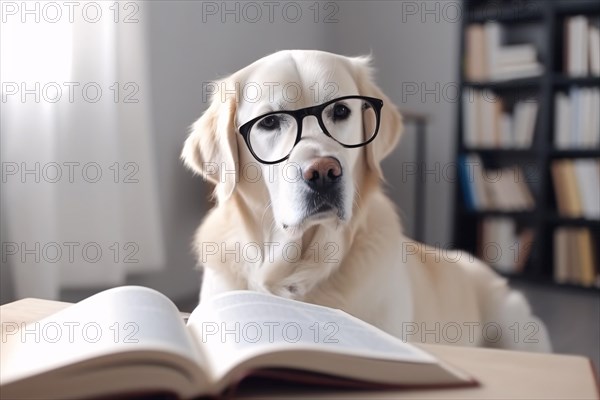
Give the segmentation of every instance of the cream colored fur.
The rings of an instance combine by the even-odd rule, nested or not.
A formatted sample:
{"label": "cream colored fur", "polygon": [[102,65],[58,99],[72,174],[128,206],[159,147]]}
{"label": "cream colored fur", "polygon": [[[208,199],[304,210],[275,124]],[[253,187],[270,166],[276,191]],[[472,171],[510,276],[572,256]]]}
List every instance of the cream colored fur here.
{"label": "cream colored fur", "polygon": [[[279,52],[261,59],[217,83],[218,90],[207,110],[194,125],[181,155],[186,165],[215,185],[216,204],[198,229],[194,242],[203,274],[201,300],[222,292],[237,289],[248,289],[341,309],[405,340],[549,351],[550,343],[544,325],[532,315],[526,300],[486,265],[469,254],[427,247],[404,236],[395,207],[382,191],[380,162],[397,144],[402,128],[401,116],[389,99],[375,84],[368,57],[351,58],[323,52],[297,50]],[[289,110],[321,104],[329,93],[334,97],[357,94],[380,98],[384,101],[381,126],[378,136],[370,145],[356,149],[343,148],[322,134],[314,118],[306,118],[302,141],[295,147],[289,160],[272,167],[262,165],[253,158],[237,129],[244,122],[269,110],[272,104],[282,103],[284,84],[302,88],[302,96],[284,104]],[[287,224],[288,220],[299,221],[297,213],[301,181],[291,182],[284,178],[284,169],[316,156],[335,156],[343,165],[350,205],[346,221],[333,218]],[[292,250],[301,249],[301,257],[287,257],[281,252],[284,246]],[[258,100],[243,91],[254,86],[262,89]],[[260,258],[254,256],[257,248],[265,250]],[[268,253],[269,242],[274,252]]]}

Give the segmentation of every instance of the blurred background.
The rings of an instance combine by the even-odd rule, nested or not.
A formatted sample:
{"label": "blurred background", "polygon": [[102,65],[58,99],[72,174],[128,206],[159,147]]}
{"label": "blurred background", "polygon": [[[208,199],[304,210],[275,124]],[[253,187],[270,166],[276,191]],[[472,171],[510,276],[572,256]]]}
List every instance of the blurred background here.
{"label": "blurred background", "polygon": [[[195,307],[201,280],[191,248],[192,235],[209,208],[210,186],[184,168],[179,157],[189,127],[207,107],[206,85],[268,54],[282,49],[318,49],[351,56],[373,54],[377,83],[407,116],[407,128],[401,144],[384,163],[389,193],[398,206],[408,236],[442,248],[462,247],[485,259],[523,290],[549,328],[556,351],[585,354],[600,361],[600,298],[598,288],[598,190],[599,83],[595,46],[600,9],[595,1],[295,1],[258,2],[160,1],[103,2],[1,1],[1,154],[2,172],[0,301],[4,303],[29,296],[75,302],[105,288],[126,284],[150,286],[166,294],[185,310]],[[586,164],[572,168],[591,185],[579,198],[579,208],[560,199],[568,187],[567,162]],[[524,177],[517,186],[483,188],[477,176],[493,170]],[[471,166],[476,176],[464,175]],[[499,255],[511,252],[512,260]]]}

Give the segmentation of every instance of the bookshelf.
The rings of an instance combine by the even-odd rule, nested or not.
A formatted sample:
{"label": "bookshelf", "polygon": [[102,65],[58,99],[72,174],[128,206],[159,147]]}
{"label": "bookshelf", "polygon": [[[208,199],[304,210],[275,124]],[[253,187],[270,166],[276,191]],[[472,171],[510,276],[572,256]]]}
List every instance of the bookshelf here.
{"label": "bookshelf", "polygon": [[[528,210],[475,209],[466,198],[468,189],[461,179],[456,179],[453,242],[457,248],[464,249],[481,257],[482,247],[482,226],[486,220],[498,218],[510,220],[517,231],[529,230],[533,232],[533,240],[525,264],[515,271],[495,266],[498,272],[512,279],[559,287],[599,291],[600,280],[596,274],[595,285],[585,285],[575,281],[557,282],[555,278],[555,234],[557,230],[586,228],[591,233],[592,243],[600,242],[600,220],[582,217],[569,217],[559,214],[551,166],[558,160],[600,160],[600,147],[556,148],[555,143],[556,125],[555,108],[555,94],[568,93],[573,88],[600,88],[600,77],[590,74],[582,76],[571,76],[565,72],[566,21],[571,17],[582,15],[593,19],[600,18],[600,0],[463,0],[463,14],[460,45],[461,59],[459,85],[463,94],[467,91],[490,91],[502,98],[509,97],[507,109],[514,106],[516,98],[535,97],[538,106],[531,145],[525,148],[500,148],[468,144],[470,117],[465,117],[465,100],[457,102],[457,160],[459,165],[465,156],[476,155],[485,168],[493,169],[510,166],[524,166],[534,171],[526,181],[534,199],[535,208]],[[503,29],[510,30],[506,44],[531,44],[535,47],[537,60],[544,67],[539,75],[505,80],[469,79],[468,40],[474,41],[467,30],[475,24],[484,25],[490,21],[496,21]],[[594,273],[600,274],[600,252],[597,245],[593,244],[595,248]]]}

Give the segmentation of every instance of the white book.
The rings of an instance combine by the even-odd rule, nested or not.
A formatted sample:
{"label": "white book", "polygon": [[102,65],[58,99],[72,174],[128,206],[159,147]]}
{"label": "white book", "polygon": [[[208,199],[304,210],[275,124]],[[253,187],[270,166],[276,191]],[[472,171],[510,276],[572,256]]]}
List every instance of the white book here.
{"label": "white book", "polygon": [[527,112],[525,102],[520,101],[515,104],[514,109],[514,130],[515,144],[518,148],[523,141],[523,138],[526,133],[527,116],[526,115]]}
{"label": "white book", "polygon": [[516,142],[514,137],[513,124],[513,119],[510,113],[502,113],[500,121],[500,148],[510,148],[515,147]]}
{"label": "white book", "polygon": [[569,262],[568,257],[568,249],[567,236],[568,232],[563,228],[559,228],[555,230],[554,235],[554,280],[558,283],[567,283],[570,279],[568,265]]}
{"label": "white book", "polygon": [[578,18],[578,37],[581,37],[581,42],[578,43],[579,47],[579,54],[580,58],[579,63],[580,71],[579,76],[585,76],[589,75],[589,39],[588,20],[585,16],[575,17]]}
{"label": "white book", "polygon": [[569,141],[571,145],[571,148],[576,148],[580,146],[581,140],[581,121],[582,117],[581,108],[581,90],[577,88],[572,88],[570,91],[570,101],[571,105],[570,110],[571,124]]}
{"label": "white book", "polygon": [[480,145],[484,148],[492,148],[496,147],[496,131],[495,116],[496,102],[500,100],[494,93],[489,90],[485,90],[480,97],[481,114],[480,139]]}
{"label": "white book", "polygon": [[568,74],[575,77],[586,76],[588,73],[588,37],[589,39],[587,18],[583,16],[569,17],[567,21],[568,37]]}
{"label": "white book", "polygon": [[478,90],[475,94],[474,101],[475,109],[477,113],[476,124],[476,139],[478,147],[485,147],[484,143],[486,134],[485,132],[484,115],[485,104],[492,100],[488,99],[484,99],[483,92]]}
{"label": "white book", "polygon": [[500,47],[497,58],[497,66],[505,66],[519,64],[528,64],[537,62],[536,48],[531,44],[521,44],[517,45],[504,46]]}
{"label": "white book", "polygon": [[515,145],[519,148],[527,148],[531,147],[535,130],[535,124],[537,116],[538,105],[536,101],[532,100],[527,100],[516,103],[515,108]]}
{"label": "white book", "polygon": [[467,148],[473,148],[478,146],[478,136],[479,126],[478,121],[480,114],[478,107],[479,102],[478,98],[480,95],[479,91],[471,91],[469,88],[463,91],[462,99],[463,101],[463,115],[464,137],[464,143]]}
{"label": "white book", "polygon": [[495,68],[491,77],[491,81],[500,81],[505,80],[525,78],[534,77],[540,76],[544,70],[543,66],[539,63],[535,62],[536,63],[521,64],[517,65],[503,66],[499,66]]}
{"label": "white book", "polygon": [[567,35],[567,43],[566,72],[571,76],[576,76],[579,68],[576,63],[579,58],[577,52],[579,47],[577,41],[577,22],[574,17],[570,17],[565,20]]}
{"label": "white book", "polygon": [[537,117],[538,109],[538,105],[537,101],[526,101],[525,104],[525,120],[524,133],[522,139],[519,143],[519,147],[526,148],[530,148],[533,142]]}
{"label": "white book", "polygon": [[[110,398],[146,394],[170,393],[179,398],[220,397],[228,388],[237,384],[240,377],[270,371],[269,376],[307,382],[307,373],[313,373],[312,378],[328,376],[328,383],[384,386],[445,384],[449,385],[474,384],[474,380],[460,371],[443,363],[428,353],[388,334],[342,311],[250,291],[230,291],[204,301],[194,310],[185,325],[176,307],[167,297],[152,289],[130,286],[107,290],[37,322],[38,329],[44,333],[48,326],[58,327],[59,336],[39,340],[40,335],[25,335],[14,331],[10,338],[3,337],[2,368],[0,372],[0,388],[3,398]],[[82,325],[94,323],[94,333],[80,334]],[[72,327],[75,334],[60,335],[61,327]]]}
{"label": "white book", "polygon": [[582,205],[583,217],[590,219],[600,219],[600,176],[598,172],[599,166],[597,160],[587,159],[582,159],[574,161],[574,168],[579,190],[579,195]]}
{"label": "white book", "polygon": [[571,108],[569,95],[558,91],[555,96],[554,125],[554,137],[555,147],[558,149],[567,149],[571,147],[570,136],[571,121],[570,114]]}
{"label": "white book", "polygon": [[600,29],[596,26],[590,24],[588,33],[589,39],[589,64],[590,74],[596,76],[600,76]]}
{"label": "white book", "polygon": [[592,111],[591,115],[592,121],[591,126],[592,124],[591,132],[592,130],[591,147],[596,148],[600,147],[600,112],[597,111],[600,110],[600,88],[592,88],[591,94],[592,100]]}
{"label": "white book", "polygon": [[592,106],[593,100],[593,96],[591,88],[582,88],[581,91],[581,143],[581,147],[586,148],[591,148],[594,139],[593,126],[592,126],[594,117],[593,116],[594,113],[598,113],[598,110],[593,110]]}
{"label": "white book", "polygon": [[501,25],[497,22],[493,21],[489,21],[484,24],[485,40],[485,47],[487,52],[487,56],[488,76],[491,80],[495,74],[495,70],[498,63],[497,61],[502,39],[502,29]]}
{"label": "white book", "polygon": [[595,148],[599,147],[600,141],[600,112],[596,111],[600,109],[600,88],[588,88],[588,95],[589,107],[590,111],[588,115],[588,128],[586,136],[586,148]]}
{"label": "white book", "polygon": [[575,76],[578,68],[575,64],[577,59],[577,51],[578,47],[576,35],[576,20],[572,17],[570,17],[565,20],[566,38],[566,64],[565,68],[568,75]]}

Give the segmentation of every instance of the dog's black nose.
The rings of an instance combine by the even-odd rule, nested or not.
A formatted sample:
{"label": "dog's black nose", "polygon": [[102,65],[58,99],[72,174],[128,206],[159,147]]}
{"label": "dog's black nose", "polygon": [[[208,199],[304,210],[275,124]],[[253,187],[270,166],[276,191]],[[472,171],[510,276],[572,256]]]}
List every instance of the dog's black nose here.
{"label": "dog's black nose", "polygon": [[332,157],[323,157],[312,160],[310,163],[302,172],[303,179],[310,188],[318,192],[325,192],[333,186],[339,180],[342,175],[342,169],[341,165],[337,159]]}

